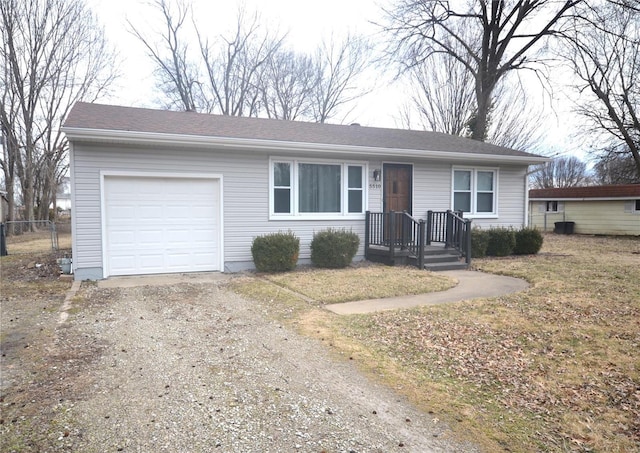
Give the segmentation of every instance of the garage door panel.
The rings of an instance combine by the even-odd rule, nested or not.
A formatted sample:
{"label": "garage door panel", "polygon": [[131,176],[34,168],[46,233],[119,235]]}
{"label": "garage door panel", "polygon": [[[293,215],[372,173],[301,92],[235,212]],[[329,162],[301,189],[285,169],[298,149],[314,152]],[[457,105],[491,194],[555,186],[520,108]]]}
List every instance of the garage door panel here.
{"label": "garage door panel", "polygon": [[138,267],[139,267],[150,273],[154,273],[165,272],[165,264],[164,255],[159,253],[151,252],[146,253],[144,252],[140,252],[137,257],[138,262],[137,263]]}
{"label": "garage door panel", "polygon": [[111,265],[115,268],[119,269],[123,272],[131,273],[135,272],[136,266],[136,257],[133,255],[126,255],[122,254],[122,255],[115,256],[111,258]]}
{"label": "garage door panel", "polygon": [[138,247],[141,249],[159,249],[164,247],[164,231],[155,229],[157,230],[140,230],[136,236],[136,243],[131,246],[135,248]]}
{"label": "garage door panel", "polygon": [[195,227],[192,231],[193,236],[192,237],[192,241],[197,244],[205,245],[210,243],[209,239],[211,235],[215,233],[215,231],[210,229],[195,229]]}
{"label": "garage door panel", "polygon": [[162,205],[158,203],[157,205],[139,205],[135,216],[139,221],[154,222],[160,222],[164,220],[164,215],[163,211],[164,209]]}
{"label": "garage door panel", "polygon": [[130,231],[111,231],[108,236],[109,241],[114,247],[127,248],[131,249],[134,245],[136,236],[134,232]]}
{"label": "garage door panel", "polygon": [[220,238],[219,181],[215,179],[167,178],[123,176],[105,176],[105,254],[108,275],[121,275],[220,270]]}
{"label": "garage door panel", "polygon": [[[184,206],[168,205],[164,214],[167,220],[176,220],[182,223],[184,219],[190,216],[194,216],[189,206]],[[212,217],[209,219],[211,220],[214,218]]]}
{"label": "garage door panel", "polygon": [[118,203],[113,203],[110,214],[110,218],[115,225],[116,223],[124,220],[128,222],[132,217],[135,217],[136,211],[135,206],[124,206]]}

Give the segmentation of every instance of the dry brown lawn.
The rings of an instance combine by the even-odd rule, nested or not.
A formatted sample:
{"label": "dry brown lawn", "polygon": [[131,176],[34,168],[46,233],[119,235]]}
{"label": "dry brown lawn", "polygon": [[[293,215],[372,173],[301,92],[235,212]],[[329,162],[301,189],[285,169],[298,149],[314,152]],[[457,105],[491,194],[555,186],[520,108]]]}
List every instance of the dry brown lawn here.
{"label": "dry brown lawn", "polygon": [[391,268],[381,265],[372,265],[353,267],[342,269],[320,269],[308,268],[289,273],[277,274],[263,274],[265,279],[282,287],[303,295],[307,298],[322,304],[327,304],[411,294],[418,294],[446,290],[455,285],[455,281],[442,275],[429,272],[423,272],[414,267]]}
{"label": "dry brown lawn", "polygon": [[[260,281],[235,282],[239,291],[272,303],[274,314],[331,345],[337,352],[354,359],[373,376],[393,386],[439,418],[448,422],[459,434],[480,444],[488,451],[534,452],[541,451],[578,451],[619,452],[640,451],[640,238],[622,238],[579,236],[561,236],[548,234],[540,255],[477,260],[473,264],[479,270],[525,278],[532,284],[527,291],[505,297],[467,301],[445,305],[346,317],[330,314]],[[404,283],[414,279],[389,268],[389,277]],[[283,274],[277,284],[289,286],[298,276],[287,282],[288,274]],[[317,290],[333,293],[335,285],[319,285]],[[305,282],[297,281],[295,285],[302,289]],[[313,299],[325,300],[320,292]]]}
{"label": "dry brown lawn", "polygon": [[[7,250],[10,255],[21,254],[48,253],[52,251],[52,246],[51,233],[48,231],[39,231],[26,233],[19,235],[7,237]],[[71,235],[68,233],[58,233],[58,249],[61,250],[71,249]]]}

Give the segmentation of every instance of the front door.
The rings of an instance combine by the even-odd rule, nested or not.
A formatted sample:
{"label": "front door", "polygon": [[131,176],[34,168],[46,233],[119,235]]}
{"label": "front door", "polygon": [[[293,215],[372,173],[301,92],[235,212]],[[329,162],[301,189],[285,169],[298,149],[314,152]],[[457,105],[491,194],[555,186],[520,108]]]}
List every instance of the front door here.
{"label": "front door", "polygon": [[[383,169],[383,192],[384,212],[394,211],[395,225],[394,243],[401,243],[403,238],[402,226],[403,212],[412,213],[412,166],[404,164],[384,164]],[[390,237],[389,230],[390,232],[389,217],[385,222],[385,241],[389,241]]]}
{"label": "front door", "polygon": [[412,214],[412,165],[400,164],[384,164],[383,169],[383,194],[384,204],[383,208],[384,212],[394,211],[399,212],[407,211],[410,214]]}

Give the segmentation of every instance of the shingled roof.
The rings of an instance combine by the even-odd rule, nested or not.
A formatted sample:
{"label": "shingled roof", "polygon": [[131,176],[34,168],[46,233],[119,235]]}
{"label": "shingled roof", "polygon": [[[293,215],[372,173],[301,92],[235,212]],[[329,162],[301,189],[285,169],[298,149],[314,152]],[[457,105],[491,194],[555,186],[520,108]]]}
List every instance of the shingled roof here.
{"label": "shingled roof", "polygon": [[249,117],[237,117],[197,113],[147,109],[78,102],[72,109],[64,124],[63,130],[72,140],[87,137],[89,133],[99,131],[105,138],[105,131],[113,131],[114,135],[124,136],[128,133],[134,133],[138,136],[147,135],[161,140],[163,136],[173,136],[253,140],[352,147],[376,148],[380,149],[473,154],[480,156],[503,156],[516,160],[540,162],[546,159],[541,156],[442,133],[410,130],[301,122]]}
{"label": "shingled roof", "polygon": [[619,198],[640,198],[640,184],[628,184],[624,185],[608,185],[562,188],[536,189],[529,190],[529,198],[533,200],[540,199],[567,199],[602,198],[606,199]]}

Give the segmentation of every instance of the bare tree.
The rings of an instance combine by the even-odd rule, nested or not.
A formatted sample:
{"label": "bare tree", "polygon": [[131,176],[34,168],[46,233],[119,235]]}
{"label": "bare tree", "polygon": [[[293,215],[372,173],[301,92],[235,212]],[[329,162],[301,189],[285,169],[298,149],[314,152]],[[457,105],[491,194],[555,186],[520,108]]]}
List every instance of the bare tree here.
{"label": "bare tree", "polygon": [[471,78],[465,67],[456,60],[442,55],[437,55],[432,59],[413,66],[409,72],[409,81],[408,88],[411,92],[409,108],[417,113],[419,125],[424,129],[461,136],[467,134],[467,126],[474,108],[475,102],[473,83]]}
{"label": "bare tree", "polygon": [[[417,114],[420,126],[425,129],[461,136],[470,136],[472,132],[472,124],[476,117],[474,86],[473,78],[463,65],[456,60],[444,55],[435,56],[409,69],[409,75],[411,95],[410,101],[411,105],[407,107],[405,117],[411,117],[413,111]],[[488,123],[487,141],[500,146],[531,150],[536,148],[542,140],[542,132],[540,107],[531,102],[527,93],[520,83],[514,83],[505,76],[494,90]]]}
{"label": "bare tree", "polygon": [[538,101],[532,99],[528,92],[519,80],[514,80],[509,76],[505,76],[495,89],[489,116],[488,133],[488,142],[500,146],[532,152],[538,151],[543,141],[544,131],[542,120],[543,116],[542,107]]}
{"label": "bare tree", "polygon": [[272,55],[261,74],[260,83],[262,109],[269,118],[292,120],[311,117],[312,95],[316,86],[319,82],[318,68],[313,58],[305,54],[301,54],[291,50],[280,50]]}
{"label": "bare tree", "polygon": [[170,109],[174,108],[187,111],[195,111],[200,109],[201,97],[200,88],[198,80],[199,75],[196,63],[192,61],[188,53],[187,39],[183,36],[185,22],[192,9],[181,0],[176,3],[176,7],[174,11],[167,0],[157,0],[151,4],[161,14],[164,28],[161,32],[154,31],[152,36],[160,39],[160,43],[154,43],[151,37],[147,37],[129,21],[128,23],[132,34],[138,38],[147,50],[147,54],[155,64],[155,72],[159,90],[167,99],[166,107]]}
{"label": "bare tree", "polygon": [[562,54],[573,69],[580,82],[576,87],[579,93],[583,94],[583,101],[579,103],[578,112],[588,119],[591,126],[591,132],[596,131],[602,132],[611,142],[604,149],[605,156],[613,151],[632,156],[637,170],[640,172],[640,15],[637,8],[638,2],[632,1],[600,3],[586,7],[580,17],[576,18],[576,26],[572,29],[573,33],[566,33],[567,43]]}
{"label": "bare tree", "polygon": [[328,42],[324,42],[316,54],[316,62],[319,79],[313,90],[312,117],[315,122],[323,123],[336,115],[341,107],[365,95],[369,90],[358,85],[359,78],[369,62],[371,49],[369,43],[362,38],[354,35],[349,35],[338,43],[332,37]]}
{"label": "bare tree", "polygon": [[599,156],[593,168],[595,181],[599,184],[640,184],[640,172],[635,164],[633,157],[628,151],[620,153],[618,148],[610,148],[604,150]]}
{"label": "bare tree", "polygon": [[357,85],[358,79],[366,67],[370,57],[370,46],[364,39],[351,35],[339,42],[332,40],[323,44],[314,55],[310,56],[283,49],[286,36],[261,24],[258,14],[247,14],[242,8],[238,12],[232,34],[211,37],[194,19],[192,32],[197,38],[198,58],[190,57],[187,41],[186,19],[190,11],[182,2],[175,11],[169,7],[168,0],[155,0],[154,7],[161,12],[166,29],[158,32],[160,45],[156,45],[132,24],[130,26],[134,34],[145,46],[157,69],[160,89],[170,101],[168,107],[238,116],[264,116],[282,119],[308,119],[322,123],[338,114],[342,107],[369,92]]}
{"label": "bare tree", "polygon": [[112,52],[108,49],[101,29],[82,1],[62,0],[6,0],[0,3],[0,32],[2,36],[0,63],[2,95],[0,109],[0,122],[6,145],[2,165],[6,181],[19,182],[26,220],[34,220],[37,198],[41,205],[38,216],[47,216],[49,203],[66,166],[67,144],[59,129],[73,103],[78,100],[93,101],[104,92],[115,77],[115,65]]}
{"label": "bare tree", "polygon": [[396,0],[394,7],[385,11],[388,21],[382,28],[389,36],[388,57],[400,64],[402,68],[410,68],[438,55],[445,55],[460,62],[473,77],[476,102],[476,110],[471,138],[484,141],[488,136],[490,113],[492,107],[494,90],[508,73],[525,68],[534,69],[541,60],[540,50],[544,47],[545,38],[557,34],[557,28],[582,0],[491,1],[481,0],[470,0],[466,2],[452,2],[445,0]]}
{"label": "bare tree", "polygon": [[579,186],[588,182],[588,177],[586,164],[577,158],[573,157],[561,157],[541,165],[539,169],[532,174],[532,183],[534,188],[566,188]]}
{"label": "bare tree", "polygon": [[220,44],[212,43],[196,28],[202,60],[206,69],[206,82],[202,84],[208,104],[206,110],[210,112],[215,111],[224,115],[241,116],[257,116],[260,109],[261,93],[259,88],[262,69],[279,49],[285,37],[276,32],[272,34],[260,25],[259,17],[256,13],[247,24],[245,17],[245,12],[240,10],[237,17],[235,33],[230,37],[222,37]]}

